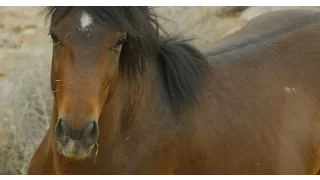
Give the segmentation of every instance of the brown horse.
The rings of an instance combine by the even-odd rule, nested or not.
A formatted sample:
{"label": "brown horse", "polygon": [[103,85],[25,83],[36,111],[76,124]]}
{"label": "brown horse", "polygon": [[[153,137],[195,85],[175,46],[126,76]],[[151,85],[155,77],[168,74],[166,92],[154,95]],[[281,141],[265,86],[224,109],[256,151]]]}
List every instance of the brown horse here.
{"label": "brown horse", "polygon": [[51,78],[54,101],[51,126],[31,160],[28,174],[316,174],[320,167],[320,13],[312,10],[290,10],[274,12],[257,17],[237,32],[200,51],[191,45],[181,37],[168,37],[161,29],[151,8],[145,7],[49,7],[46,12],[51,21],[50,32],[53,42],[53,52]]}

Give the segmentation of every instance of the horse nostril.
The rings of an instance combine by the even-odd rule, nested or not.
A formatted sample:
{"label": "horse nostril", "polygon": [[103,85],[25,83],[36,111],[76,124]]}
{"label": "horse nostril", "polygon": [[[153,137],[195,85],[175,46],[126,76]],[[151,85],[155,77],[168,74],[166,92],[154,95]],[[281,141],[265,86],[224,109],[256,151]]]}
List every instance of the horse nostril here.
{"label": "horse nostril", "polygon": [[87,123],[83,132],[84,134],[85,143],[88,145],[91,145],[95,144],[98,138],[99,130],[98,125],[96,121],[92,121]]}
{"label": "horse nostril", "polygon": [[56,125],[55,131],[57,140],[62,144],[66,144],[67,142],[67,136],[69,132],[69,126],[67,122],[61,119],[59,119]]}

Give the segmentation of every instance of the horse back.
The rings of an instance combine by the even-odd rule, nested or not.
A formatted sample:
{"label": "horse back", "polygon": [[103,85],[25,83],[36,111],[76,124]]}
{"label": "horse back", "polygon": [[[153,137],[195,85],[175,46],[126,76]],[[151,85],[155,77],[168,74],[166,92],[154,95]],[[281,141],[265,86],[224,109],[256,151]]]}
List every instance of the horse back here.
{"label": "horse back", "polygon": [[256,17],[251,20],[243,27],[234,33],[210,44],[201,47],[201,51],[208,56],[212,56],[230,51],[236,49],[241,48],[248,44],[253,44],[261,42],[270,41],[274,40],[275,41],[288,37],[290,38],[289,34],[292,32],[298,31],[312,25],[318,25],[320,18],[320,11],[316,10],[304,9],[292,9],[290,10],[280,10],[268,13],[263,14]]}

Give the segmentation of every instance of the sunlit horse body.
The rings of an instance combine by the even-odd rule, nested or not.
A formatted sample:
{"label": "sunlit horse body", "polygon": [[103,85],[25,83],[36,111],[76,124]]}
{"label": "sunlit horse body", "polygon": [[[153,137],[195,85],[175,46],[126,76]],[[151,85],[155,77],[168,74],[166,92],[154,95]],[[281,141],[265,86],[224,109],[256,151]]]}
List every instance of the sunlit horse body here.
{"label": "sunlit horse body", "polygon": [[320,166],[320,13],[312,10],[290,10],[274,12],[257,17],[237,32],[201,50],[203,54],[180,38],[167,38],[158,34],[158,23],[147,7],[98,7],[54,8],[48,9],[50,18],[52,13],[50,33],[54,43],[52,65],[52,87],[55,97],[51,126],[31,160],[28,174],[317,174]]}

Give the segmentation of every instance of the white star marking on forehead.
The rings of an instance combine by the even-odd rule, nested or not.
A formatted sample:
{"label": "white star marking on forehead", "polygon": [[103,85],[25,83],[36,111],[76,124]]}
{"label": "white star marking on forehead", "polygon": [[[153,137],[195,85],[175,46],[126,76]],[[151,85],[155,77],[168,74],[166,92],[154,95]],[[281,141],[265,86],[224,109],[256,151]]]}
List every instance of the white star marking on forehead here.
{"label": "white star marking on forehead", "polygon": [[87,29],[87,27],[91,25],[93,23],[93,19],[92,18],[88,13],[84,12],[83,11],[81,17],[80,21],[81,29]]}

